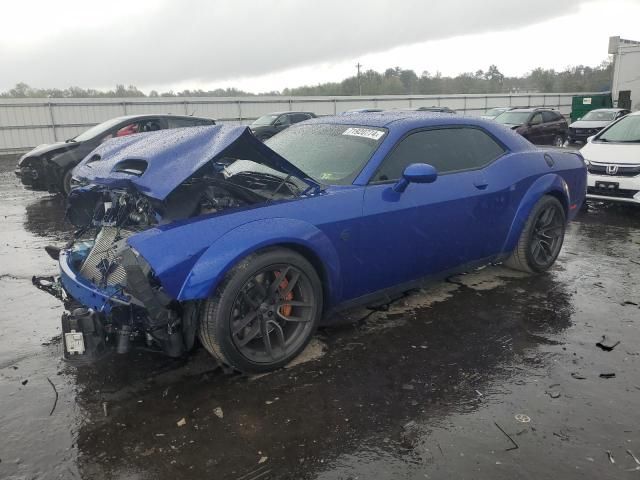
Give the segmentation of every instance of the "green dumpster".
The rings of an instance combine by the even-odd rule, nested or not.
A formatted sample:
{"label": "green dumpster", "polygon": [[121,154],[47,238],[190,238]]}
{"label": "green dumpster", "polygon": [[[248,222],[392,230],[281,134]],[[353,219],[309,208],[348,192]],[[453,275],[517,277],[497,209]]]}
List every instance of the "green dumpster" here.
{"label": "green dumpster", "polygon": [[582,95],[572,96],[572,109],[570,117],[573,123],[590,111],[595,109],[604,108],[613,108],[611,93],[604,93],[602,94]]}

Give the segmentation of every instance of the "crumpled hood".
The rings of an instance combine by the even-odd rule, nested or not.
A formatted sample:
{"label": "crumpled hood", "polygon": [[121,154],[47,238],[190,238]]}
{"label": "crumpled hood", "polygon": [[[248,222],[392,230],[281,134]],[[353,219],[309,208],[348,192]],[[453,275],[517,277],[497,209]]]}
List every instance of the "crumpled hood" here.
{"label": "crumpled hood", "polygon": [[[215,125],[211,126],[172,129],[140,134],[109,140],[91,152],[74,170],[74,176],[90,183],[114,188],[131,186],[148,196],[161,200],[165,199],[174,189],[209,162],[226,156],[257,161],[273,169],[299,178],[309,185],[315,187],[320,186],[303,172],[265,145],[253,135],[248,127],[238,126]],[[145,166],[142,175],[121,171],[133,160]]]}
{"label": "crumpled hood", "polygon": [[581,120],[574,122],[569,125],[570,128],[583,129],[599,129],[603,128],[611,123],[613,121],[586,121]]}

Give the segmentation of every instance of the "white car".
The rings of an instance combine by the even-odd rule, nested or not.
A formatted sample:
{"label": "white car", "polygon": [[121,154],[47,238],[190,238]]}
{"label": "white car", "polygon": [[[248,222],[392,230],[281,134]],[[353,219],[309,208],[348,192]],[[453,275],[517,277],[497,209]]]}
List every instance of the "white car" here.
{"label": "white car", "polygon": [[587,191],[587,198],[597,200],[640,204],[640,110],[626,116],[616,121],[596,135],[589,138],[588,142],[580,151],[586,161],[588,170]]}

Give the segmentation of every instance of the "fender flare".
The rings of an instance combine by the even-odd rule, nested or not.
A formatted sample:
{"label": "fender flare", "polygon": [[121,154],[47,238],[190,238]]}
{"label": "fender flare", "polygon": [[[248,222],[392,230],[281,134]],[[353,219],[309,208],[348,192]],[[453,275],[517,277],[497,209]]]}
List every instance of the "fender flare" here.
{"label": "fender flare", "polygon": [[176,300],[182,301],[204,299],[213,293],[228,271],[242,259],[254,252],[270,246],[282,245],[292,247],[306,256],[316,268],[322,267],[318,274],[322,281],[326,307],[336,302],[341,292],[340,264],[338,255],[332,243],[326,235],[314,225],[297,219],[281,218],[273,218],[252,221],[239,226],[226,233],[207,248],[192,267],[183,284]]}
{"label": "fender flare", "polygon": [[568,221],[569,205],[569,189],[567,183],[559,174],[549,173],[540,177],[532,183],[523,197],[517,210],[509,230],[508,234],[501,250],[501,255],[509,255],[515,248],[529,216],[535,204],[545,195],[551,194],[558,199],[562,204],[565,211],[565,217]]}

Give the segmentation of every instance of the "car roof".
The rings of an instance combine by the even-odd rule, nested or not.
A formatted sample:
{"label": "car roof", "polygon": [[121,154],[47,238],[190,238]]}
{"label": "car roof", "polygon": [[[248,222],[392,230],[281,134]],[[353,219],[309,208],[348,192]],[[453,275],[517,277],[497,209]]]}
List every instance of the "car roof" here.
{"label": "car roof", "polygon": [[490,130],[496,123],[477,117],[457,115],[453,115],[446,113],[424,111],[392,110],[391,111],[354,113],[347,116],[343,115],[335,116],[325,116],[305,121],[303,125],[320,124],[353,125],[392,129],[407,130],[423,127],[446,125],[474,125],[481,126]]}
{"label": "car roof", "polygon": [[616,112],[628,110],[629,109],[621,108],[600,108],[598,109],[590,110],[590,112]]}
{"label": "car roof", "polygon": [[516,108],[512,108],[508,111],[515,112],[529,112],[529,113],[545,111],[550,111],[554,112],[559,113],[558,110],[552,109],[554,108],[536,107],[526,107],[520,108],[514,107]]}
{"label": "car roof", "polygon": [[175,118],[188,119],[209,120],[213,120],[215,119],[205,117],[201,117],[185,115],[163,114],[139,114],[137,115],[126,115],[112,118],[115,120],[119,120],[123,121],[139,119],[154,118]]}
{"label": "car roof", "polygon": [[273,115],[292,114],[309,114],[316,115],[312,112],[306,111],[280,111],[276,112],[271,112],[263,115]]}

